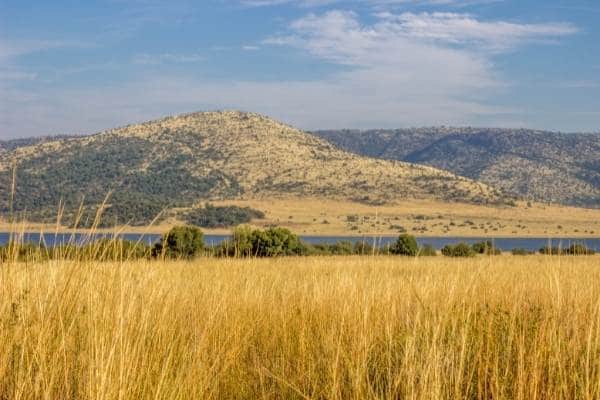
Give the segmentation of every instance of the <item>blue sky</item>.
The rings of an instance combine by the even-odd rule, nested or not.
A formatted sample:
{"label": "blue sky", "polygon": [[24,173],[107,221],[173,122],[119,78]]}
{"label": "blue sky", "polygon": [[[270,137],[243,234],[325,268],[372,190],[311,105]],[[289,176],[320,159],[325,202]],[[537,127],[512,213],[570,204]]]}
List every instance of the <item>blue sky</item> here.
{"label": "blue sky", "polygon": [[567,131],[600,131],[600,7],[598,0],[182,0],[0,1],[0,139],[38,135],[90,133],[117,126],[184,112],[220,109],[238,109],[263,113],[304,129],[331,128],[359,128],[455,125],[522,127]]}

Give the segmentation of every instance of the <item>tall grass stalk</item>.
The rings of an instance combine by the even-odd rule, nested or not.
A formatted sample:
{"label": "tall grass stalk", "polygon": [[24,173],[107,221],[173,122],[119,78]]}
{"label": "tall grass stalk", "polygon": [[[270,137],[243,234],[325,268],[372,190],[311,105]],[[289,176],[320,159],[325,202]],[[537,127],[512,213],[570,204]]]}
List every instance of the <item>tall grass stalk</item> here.
{"label": "tall grass stalk", "polygon": [[267,259],[200,259],[188,262],[138,260],[107,263],[81,260],[19,263],[10,261],[1,266],[0,317],[0,399],[141,399],[255,398],[272,399],[367,399],[371,398],[444,399],[470,398],[521,399],[600,398],[600,280],[599,257],[480,257],[475,259],[368,257],[318,257]]}

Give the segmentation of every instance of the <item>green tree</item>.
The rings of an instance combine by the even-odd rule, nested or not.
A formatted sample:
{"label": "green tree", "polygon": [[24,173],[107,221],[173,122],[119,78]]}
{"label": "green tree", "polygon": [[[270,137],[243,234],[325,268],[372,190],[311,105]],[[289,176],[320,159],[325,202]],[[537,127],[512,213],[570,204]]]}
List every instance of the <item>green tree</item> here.
{"label": "green tree", "polygon": [[487,241],[483,241],[475,243],[472,246],[473,251],[478,254],[497,255],[498,255],[502,252],[494,246],[492,241],[490,240],[485,240]]}
{"label": "green tree", "polygon": [[200,254],[204,248],[204,237],[202,232],[199,228],[192,226],[178,226],[173,228],[163,237],[159,243],[155,245],[152,252],[154,256],[159,256],[163,255],[170,258],[181,258],[190,259]]}
{"label": "green tree", "polygon": [[465,243],[459,243],[455,245],[446,245],[441,251],[444,256],[453,257],[474,257],[475,253],[472,248],[472,247]]}
{"label": "green tree", "polygon": [[401,234],[393,245],[390,248],[390,253],[392,254],[408,256],[417,256],[419,249],[418,244],[414,236],[407,234]]}
{"label": "green tree", "polygon": [[235,228],[233,232],[232,239],[233,255],[236,256],[247,257],[252,255],[253,248],[252,237],[252,228],[246,225],[242,225]]}

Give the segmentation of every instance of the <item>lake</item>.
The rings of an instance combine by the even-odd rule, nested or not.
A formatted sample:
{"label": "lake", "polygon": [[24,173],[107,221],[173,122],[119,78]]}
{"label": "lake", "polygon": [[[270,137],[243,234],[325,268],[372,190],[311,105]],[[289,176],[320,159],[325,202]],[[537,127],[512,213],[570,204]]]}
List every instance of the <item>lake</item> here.
{"label": "lake", "polygon": [[[532,251],[536,251],[547,245],[566,247],[573,243],[583,243],[589,248],[600,252],[600,238],[587,239],[565,238],[505,238],[491,239],[487,238],[441,237],[424,237],[416,239],[420,245],[428,244],[439,250],[447,244],[455,244],[460,242],[473,243],[484,240],[493,240],[495,246],[502,250],[508,251],[515,248],[522,248]],[[92,237],[88,234],[55,233],[46,233],[42,235],[38,233],[25,233],[22,238],[24,242],[35,243],[42,243],[50,247],[56,245],[72,243],[77,244],[82,244],[103,238],[112,238],[114,234],[96,234]],[[301,236],[302,240],[310,244],[333,243],[338,241],[363,242],[376,245],[380,247],[393,242],[397,236],[370,237],[360,236],[352,237],[342,236],[338,237],[326,236]],[[157,242],[161,236],[157,234],[119,234],[120,238],[135,242],[139,241],[149,244]],[[230,236],[224,235],[205,235],[205,244],[210,245],[218,245]],[[10,233],[0,232],[0,246],[8,243],[10,239]]]}

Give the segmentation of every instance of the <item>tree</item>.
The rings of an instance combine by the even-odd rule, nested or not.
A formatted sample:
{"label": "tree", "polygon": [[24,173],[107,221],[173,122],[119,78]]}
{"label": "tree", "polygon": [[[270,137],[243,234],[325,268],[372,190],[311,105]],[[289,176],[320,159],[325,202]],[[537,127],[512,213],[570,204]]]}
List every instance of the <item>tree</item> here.
{"label": "tree", "polygon": [[497,255],[501,254],[501,251],[494,246],[492,241],[490,240],[485,240],[487,241],[483,241],[475,243],[472,246],[473,251],[478,254]]}
{"label": "tree", "polygon": [[234,229],[232,237],[234,256],[248,257],[252,255],[253,246],[252,239],[252,230],[249,226],[241,225]]}
{"label": "tree", "polygon": [[444,256],[453,257],[474,257],[475,253],[472,248],[472,247],[465,243],[459,243],[455,245],[446,245],[441,251]]}
{"label": "tree", "polygon": [[414,236],[407,234],[401,234],[393,245],[390,248],[390,253],[392,254],[408,256],[415,256],[418,254],[419,248],[416,240]]}
{"label": "tree", "polygon": [[163,237],[159,243],[154,246],[152,253],[155,257],[163,255],[170,258],[181,258],[190,259],[200,254],[204,248],[204,239],[202,231],[198,228],[193,226],[178,226],[173,228]]}
{"label": "tree", "polygon": [[301,242],[299,237],[286,228],[275,227],[264,231],[258,230],[253,230],[251,237],[253,255],[260,257],[270,257],[302,254],[304,251],[304,247]]}

